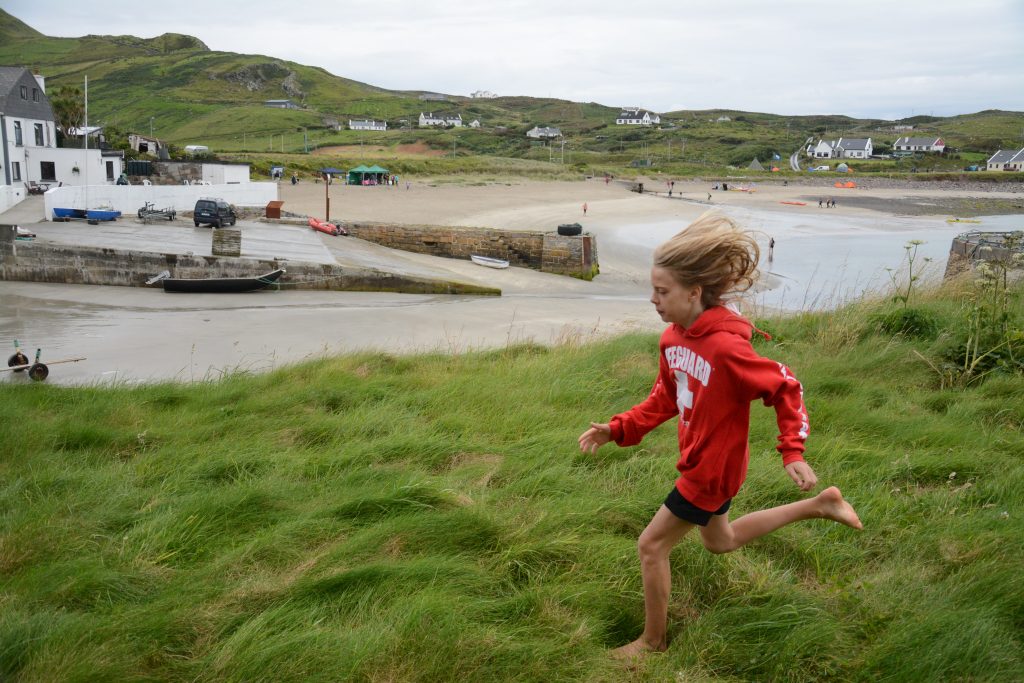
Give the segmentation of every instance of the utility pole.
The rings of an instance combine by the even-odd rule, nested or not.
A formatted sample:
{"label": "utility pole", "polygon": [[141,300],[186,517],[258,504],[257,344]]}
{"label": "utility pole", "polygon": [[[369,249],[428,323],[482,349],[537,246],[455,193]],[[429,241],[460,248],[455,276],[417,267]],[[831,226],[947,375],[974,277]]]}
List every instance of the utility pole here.
{"label": "utility pole", "polygon": [[154,131],[153,126],[154,122],[154,118],[155,117],[151,116],[149,121],[150,125],[150,137],[152,140]]}
{"label": "utility pole", "polygon": [[564,155],[565,141],[564,136],[561,140],[561,158],[560,163],[564,165]]}

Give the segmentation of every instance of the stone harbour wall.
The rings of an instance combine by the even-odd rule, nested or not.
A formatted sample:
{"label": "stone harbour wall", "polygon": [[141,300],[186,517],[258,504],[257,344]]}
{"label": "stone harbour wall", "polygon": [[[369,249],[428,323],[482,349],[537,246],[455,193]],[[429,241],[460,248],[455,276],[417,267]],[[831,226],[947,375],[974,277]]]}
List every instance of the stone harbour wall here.
{"label": "stone harbour wall", "polygon": [[458,227],[367,222],[345,222],[344,225],[352,236],[392,248],[413,252],[458,259],[469,259],[472,254],[506,260],[512,265],[590,280],[599,272],[596,239],[594,235],[563,236],[554,231],[550,232],[518,230],[503,230],[475,227]]}
{"label": "stone harbour wall", "polygon": [[247,277],[259,276],[282,267],[287,271],[279,282],[279,289],[400,292],[407,293],[500,295],[500,290],[456,281],[407,276],[365,268],[344,267],[337,265],[211,256],[186,255],[49,244],[41,242],[16,240],[14,226],[0,225],[0,280],[74,284],[130,286],[142,287],[149,278],[166,270],[175,278]]}

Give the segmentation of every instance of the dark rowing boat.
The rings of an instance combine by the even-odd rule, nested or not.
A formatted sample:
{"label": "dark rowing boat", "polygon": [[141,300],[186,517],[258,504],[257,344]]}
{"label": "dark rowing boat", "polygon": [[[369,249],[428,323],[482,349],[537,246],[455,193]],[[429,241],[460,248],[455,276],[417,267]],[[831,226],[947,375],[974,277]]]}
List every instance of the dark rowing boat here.
{"label": "dark rowing boat", "polygon": [[277,282],[281,275],[285,273],[285,269],[279,269],[257,277],[219,278],[200,278],[194,279],[172,278],[163,278],[159,280],[162,284],[165,292],[202,293],[233,293],[253,291],[265,288]]}

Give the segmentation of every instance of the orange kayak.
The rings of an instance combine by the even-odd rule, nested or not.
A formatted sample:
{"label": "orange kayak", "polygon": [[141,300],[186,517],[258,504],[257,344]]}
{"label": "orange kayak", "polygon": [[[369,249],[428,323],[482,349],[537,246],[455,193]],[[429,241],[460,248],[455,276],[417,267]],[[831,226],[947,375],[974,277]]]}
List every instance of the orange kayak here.
{"label": "orange kayak", "polygon": [[313,217],[309,217],[308,222],[309,226],[313,229],[334,236],[343,235],[347,235],[347,231],[343,228],[332,223],[326,222]]}

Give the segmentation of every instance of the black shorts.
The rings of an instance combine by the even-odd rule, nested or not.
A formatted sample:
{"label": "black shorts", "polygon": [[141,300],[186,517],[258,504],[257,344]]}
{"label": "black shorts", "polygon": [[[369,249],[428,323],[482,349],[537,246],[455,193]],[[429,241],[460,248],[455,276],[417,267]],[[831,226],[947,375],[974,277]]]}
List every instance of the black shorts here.
{"label": "black shorts", "polygon": [[730,509],[731,499],[726,501],[722,506],[713,512],[707,511],[697,507],[683,497],[674,485],[663,504],[677,517],[683,520],[703,527],[707,525],[713,515],[723,515]]}

